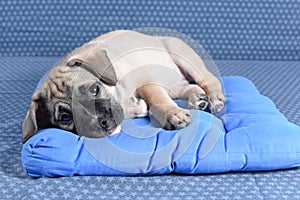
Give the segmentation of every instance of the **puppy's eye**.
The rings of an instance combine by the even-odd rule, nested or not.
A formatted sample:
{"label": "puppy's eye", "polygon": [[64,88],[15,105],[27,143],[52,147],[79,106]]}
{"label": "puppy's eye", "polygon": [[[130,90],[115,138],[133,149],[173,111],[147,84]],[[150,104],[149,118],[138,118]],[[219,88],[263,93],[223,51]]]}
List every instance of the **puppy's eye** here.
{"label": "puppy's eye", "polygon": [[60,121],[63,123],[70,123],[72,121],[73,117],[71,114],[67,113],[62,113],[60,116]]}
{"label": "puppy's eye", "polygon": [[100,90],[100,88],[98,84],[94,84],[89,87],[89,92],[92,94],[90,95],[97,96]]}

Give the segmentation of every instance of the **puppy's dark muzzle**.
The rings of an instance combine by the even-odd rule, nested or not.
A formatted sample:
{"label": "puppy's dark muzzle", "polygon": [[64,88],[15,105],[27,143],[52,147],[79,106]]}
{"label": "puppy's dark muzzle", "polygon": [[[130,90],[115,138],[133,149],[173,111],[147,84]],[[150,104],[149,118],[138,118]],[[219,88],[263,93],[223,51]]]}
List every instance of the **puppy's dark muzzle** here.
{"label": "puppy's dark muzzle", "polygon": [[123,111],[120,105],[112,100],[108,99],[98,99],[91,101],[92,100],[79,102],[73,102],[73,112],[75,123],[76,131],[78,135],[86,136],[91,137],[103,137],[112,134],[118,125],[122,122],[124,118]]}
{"label": "puppy's dark muzzle", "polygon": [[116,117],[115,115],[114,117],[114,111],[113,113],[112,105],[110,100],[96,100],[95,102],[96,116],[97,116],[100,127],[105,131],[113,131],[116,127],[118,124],[119,112]]}

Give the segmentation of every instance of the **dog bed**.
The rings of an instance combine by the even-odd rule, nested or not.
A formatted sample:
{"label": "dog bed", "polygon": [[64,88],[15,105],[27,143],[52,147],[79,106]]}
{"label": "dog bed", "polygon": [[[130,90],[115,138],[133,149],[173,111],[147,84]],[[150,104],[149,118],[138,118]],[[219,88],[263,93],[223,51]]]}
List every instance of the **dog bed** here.
{"label": "dog bed", "polygon": [[196,174],[215,173],[233,171],[250,171],[284,169],[300,166],[300,127],[289,122],[277,109],[273,102],[268,98],[260,94],[253,83],[246,78],[236,76],[232,77],[223,77],[222,80],[227,100],[226,108],[215,116],[207,112],[192,110],[193,118],[192,123],[187,127],[181,130],[167,131],[163,129],[151,127],[149,117],[126,120],[122,123],[122,130],[119,134],[108,137],[95,139],[78,136],[69,132],[52,128],[40,130],[22,146],[22,163],[24,171],[30,176],[37,177],[71,176],[78,175],[143,175],[175,173]]}

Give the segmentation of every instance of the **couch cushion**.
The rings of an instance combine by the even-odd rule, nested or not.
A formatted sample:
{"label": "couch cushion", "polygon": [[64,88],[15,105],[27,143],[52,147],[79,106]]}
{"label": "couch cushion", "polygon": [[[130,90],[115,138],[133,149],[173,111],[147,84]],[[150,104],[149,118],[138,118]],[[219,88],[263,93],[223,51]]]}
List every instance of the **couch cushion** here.
{"label": "couch cushion", "polygon": [[124,120],[121,133],[110,137],[95,139],[80,137],[69,132],[57,129],[47,129],[41,130],[24,144],[22,150],[22,157],[23,169],[28,175],[37,177],[42,176],[104,175],[128,175],[151,174],[164,174],[172,172],[188,174],[211,173],[235,171],[271,170],[296,167],[300,165],[300,128],[287,120],[276,108],[270,99],[261,95],[252,82],[242,77],[224,77],[223,80],[225,93],[228,101],[224,112],[219,113],[217,117],[205,112],[192,110],[193,122],[187,127],[178,131],[167,131],[163,129],[151,127],[149,123],[149,118],[140,118],[132,120]]}

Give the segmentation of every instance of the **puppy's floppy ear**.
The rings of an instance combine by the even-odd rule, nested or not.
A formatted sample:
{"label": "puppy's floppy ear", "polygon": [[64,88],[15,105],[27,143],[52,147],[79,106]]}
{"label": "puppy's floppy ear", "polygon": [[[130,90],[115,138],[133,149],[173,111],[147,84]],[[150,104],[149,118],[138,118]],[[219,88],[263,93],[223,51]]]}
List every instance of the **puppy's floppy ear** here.
{"label": "puppy's floppy ear", "polygon": [[82,53],[80,53],[76,55],[71,57],[71,59],[67,62],[67,66],[73,67],[78,66],[82,67],[87,70],[102,81],[103,82],[109,85],[116,85],[117,81],[117,77],[113,66],[110,60],[107,55],[107,52],[102,49],[96,48],[93,50],[87,50]]}
{"label": "puppy's floppy ear", "polygon": [[41,108],[41,97],[40,92],[38,89],[34,94],[31,101],[29,109],[24,120],[22,124],[22,143],[24,143],[37,132],[38,128],[38,124],[39,116],[40,116],[39,112]]}

